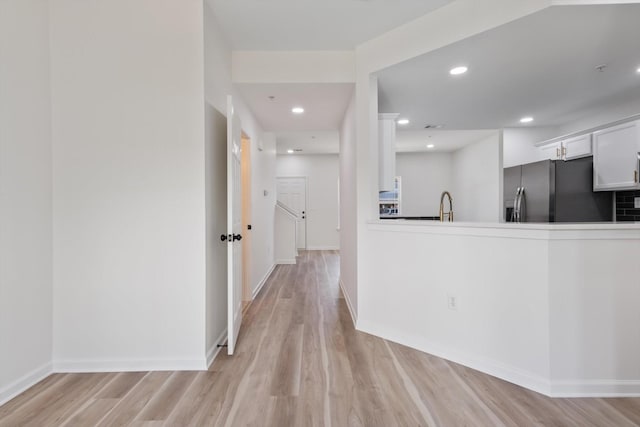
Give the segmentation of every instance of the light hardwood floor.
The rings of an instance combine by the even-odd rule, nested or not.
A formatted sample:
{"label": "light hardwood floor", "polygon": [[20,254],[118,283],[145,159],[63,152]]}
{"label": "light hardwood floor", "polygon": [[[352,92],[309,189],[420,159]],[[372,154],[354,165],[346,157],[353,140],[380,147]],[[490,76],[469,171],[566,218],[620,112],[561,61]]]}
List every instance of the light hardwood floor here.
{"label": "light hardwood floor", "polygon": [[247,309],[235,357],[220,355],[208,372],[163,372],[72,374],[54,374],[0,408],[0,426],[350,426],[640,426],[640,399],[551,399],[506,382],[430,355],[362,333],[355,331],[338,287],[339,254],[332,251],[302,252],[297,265],[278,266],[260,294]]}

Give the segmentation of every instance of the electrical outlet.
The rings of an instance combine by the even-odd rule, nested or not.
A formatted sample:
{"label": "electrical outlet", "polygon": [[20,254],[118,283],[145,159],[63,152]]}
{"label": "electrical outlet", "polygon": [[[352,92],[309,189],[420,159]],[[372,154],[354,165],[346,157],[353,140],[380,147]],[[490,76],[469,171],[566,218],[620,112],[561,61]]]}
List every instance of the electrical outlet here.
{"label": "electrical outlet", "polygon": [[634,200],[634,208],[639,209],[640,209],[640,197],[635,197]]}
{"label": "electrical outlet", "polygon": [[458,306],[458,301],[456,296],[447,294],[447,305],[450,310],[457,310]]}

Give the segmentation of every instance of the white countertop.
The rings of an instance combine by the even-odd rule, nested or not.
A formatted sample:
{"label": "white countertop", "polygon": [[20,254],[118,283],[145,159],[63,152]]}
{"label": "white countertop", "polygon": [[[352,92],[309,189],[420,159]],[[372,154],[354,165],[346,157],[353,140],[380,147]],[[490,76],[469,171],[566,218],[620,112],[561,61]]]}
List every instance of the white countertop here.
{"label": "white countertop", "polygon": [[505,237],[553,240],[560,239],[580,240],[585,239],[640,239],[640,222],[609,222],[587,223],[518,223],[496,222],[443,222],[430,220],[378,219],[367,222],[368,229],[378,231],[411,232],[423,233]]}

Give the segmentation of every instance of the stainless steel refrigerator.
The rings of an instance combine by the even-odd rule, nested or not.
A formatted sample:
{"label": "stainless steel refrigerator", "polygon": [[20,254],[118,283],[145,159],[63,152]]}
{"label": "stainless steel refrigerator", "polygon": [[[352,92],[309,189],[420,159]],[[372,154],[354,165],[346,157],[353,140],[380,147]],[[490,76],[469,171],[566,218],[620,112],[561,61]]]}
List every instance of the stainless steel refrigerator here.
{"label": "stainless steel refrigerator", "polygon": [[504,203],[505,221],[510,222],[594,222],[613,221],[613,192],[593,192],[593,163],[592,156],[568,161],[546,160],[504,169]]}

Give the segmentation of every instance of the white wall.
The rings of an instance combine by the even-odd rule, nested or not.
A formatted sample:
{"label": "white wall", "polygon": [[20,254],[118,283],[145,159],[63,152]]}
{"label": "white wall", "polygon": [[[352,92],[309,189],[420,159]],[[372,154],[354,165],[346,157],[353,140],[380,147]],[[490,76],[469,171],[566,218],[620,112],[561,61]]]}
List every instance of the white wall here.
{"label": "white wall", "polygon": [[324,249],[338,249],[340,241],[338,229],[339,213],[338,199],[339,157],[335,154],[324,154],[304,155],[295,154],[291,155],[277,155],[276,172],[277,177],[307,177],[307,207],[306,211],[307,237],[307,249],[311,250]]}
{"label": "white wall", "polygon": [[505,168],[547,159],[546,154],[540,148],[535,146],[535,144],[561,135],[559,129],[554,127],[533,127],[529,128],[507,128],[503,129],[503,167]]}
{"label": "white wall", "polygon": [[[358,278],[367,285],[358,287],[359,305],[358,328],[362,330],[463,364],[551,396],[636,395],[640,392],[640,333],[637,326],[639,321],[640,288],[634,280],[640,273],[640,227],[632,225],[544,226],[474,226],[383,222],[379,224],[369,224],[365,242],[358,250],[373,262]],[[448,297],[456,297],[456,310],[448,307]]]}
{"label": "white wall", "polygon": [[640,90],[636,90],[627,92],[624,97],[611,100],[606,100],[588,110],[582,112],[581,117],[559,126],[559,131],[558,136],[581,131],[600,126],[632,116],[640,114]]}
{"label": "white wall", "polygon": [[[387,224],[367,225],[368,231],[358,249],[370,262],[367,269],[359,270],[358,283],[367,283],[358,287],[359,308],[358,329],[474,368],[544,392],[549,370],[549,337],[547,268],[548,258],[547,242],[530,238],[518,239],[495,232],[482,235],[484,231],[437,223],[433,225]],[[448,308],[448,296],[456,297],[457,310]]]}
{"label": "white wall", "polygon": [[224,115],[207,103],[205,107],[205,161],[206,181],[205,185],[206,211],[206,335],[207,365],[211,362],[214,355],[218,349],[217,345],[226,339],[227,315],[227,244],[221,241],[219,235],[226,234],[227,224],[226,200],[227,192],[227,121]]}
{"label": "white wall", "polygon": [[349,103],[340,130],[340,146],[339,163],[340,185],[339,193],[340,199],[340,284],[355,324],[358,314],[357,275],[357,209],[356,150],[355,93]]}
{"label": "white wall", "polygon": [[231,55],[223,35],[219,32],[217,22],[209,6],[205,2],[204,11],[204,38],[205,112],[205,168],[206,182],[205,186],[206,210],[206,338],[207,364],[211,363],[218,350],[217,345],[226,339],[227,325],[227,244],[221,242],[219,235],[227,233],[227,142],[226,95],[231,93],[230,59]]}
{"label": "white wall", "polygon": [[550,339],[551,371],[553,392],[557,394],[578,393],[585,395],[640,393],[640,310],[640,287],[637,282],[640,275],[640,241],[631,232],[627,231],[618,239],[583,240],[577,248],[574,241],[556,240],[550,242],[550,267],[549,274],[551,334]]}
{"label": "white wall", "polygon": [[232,57],[233,81],[237,83],[346,83],[355,81],[355,55],[353,51],[234,51]]}
{"label": "white wall", "polygon": [[0,347],[0,404],[48,374],[51,369],[52,339],[52,224],[50,101],[48,27],[48,9],[46,0],[2,0],[0,4]]}
{"label": "white wall", "polygon": [[[243,131],[251,139],[251,210],[252,230],[247,232],[251,232],[250,279],[251,291],[255,294],[264,283],[274,266],[273,233],[276,195],[275,186],[275,138],[273,134],[265,133],[231,82],[235,79],[232,64],[233,53],[217,22],[217,18],[209,6],[205,5],[205,93],[206,101],[226,117],[226,99],[228,94],[233,96],[234,107],[238,111]],[[219,324],[212,329],[221,330]],[[262,151],[257,147],[262,143]]]}
{"label": "white wall", "polygon": [[403,216],[439,216],[439,204],[441,193],[445,190],[452,191],[452,153],[445,153],[414,152],[416,153],[396,153],[396,174],[402,178],[402,204],[401,208]]}
{"label": "white wall", "polygon": [[502,200],[503,196],[502,187],[503,174],[501,137],[499,133],[458,150],[453,153],[452,160],[452,190],[454,214],[454,221],[493,222],[497,222],[501,220]]}
{"label": "white wall", "polygon": [[59,0],[50,3],[51,34],[53,129],[54,249],[54,367],[58,370],[200,369],[205,367],[205,209],[203,15],[202,0],[102,0],[90,2]]}
{"label": "white wall", "polygon": [[[252,221],[251,287],[254,296],[262,287],[274,267],[274,221],[276,198],[276,139],[274,134],[267,132],[256,138],[252,138],[251,153],[252,164],[251,181],[252,203],[251,201]],[[261,137],[263,149],[258,150],[258,142]]]}

